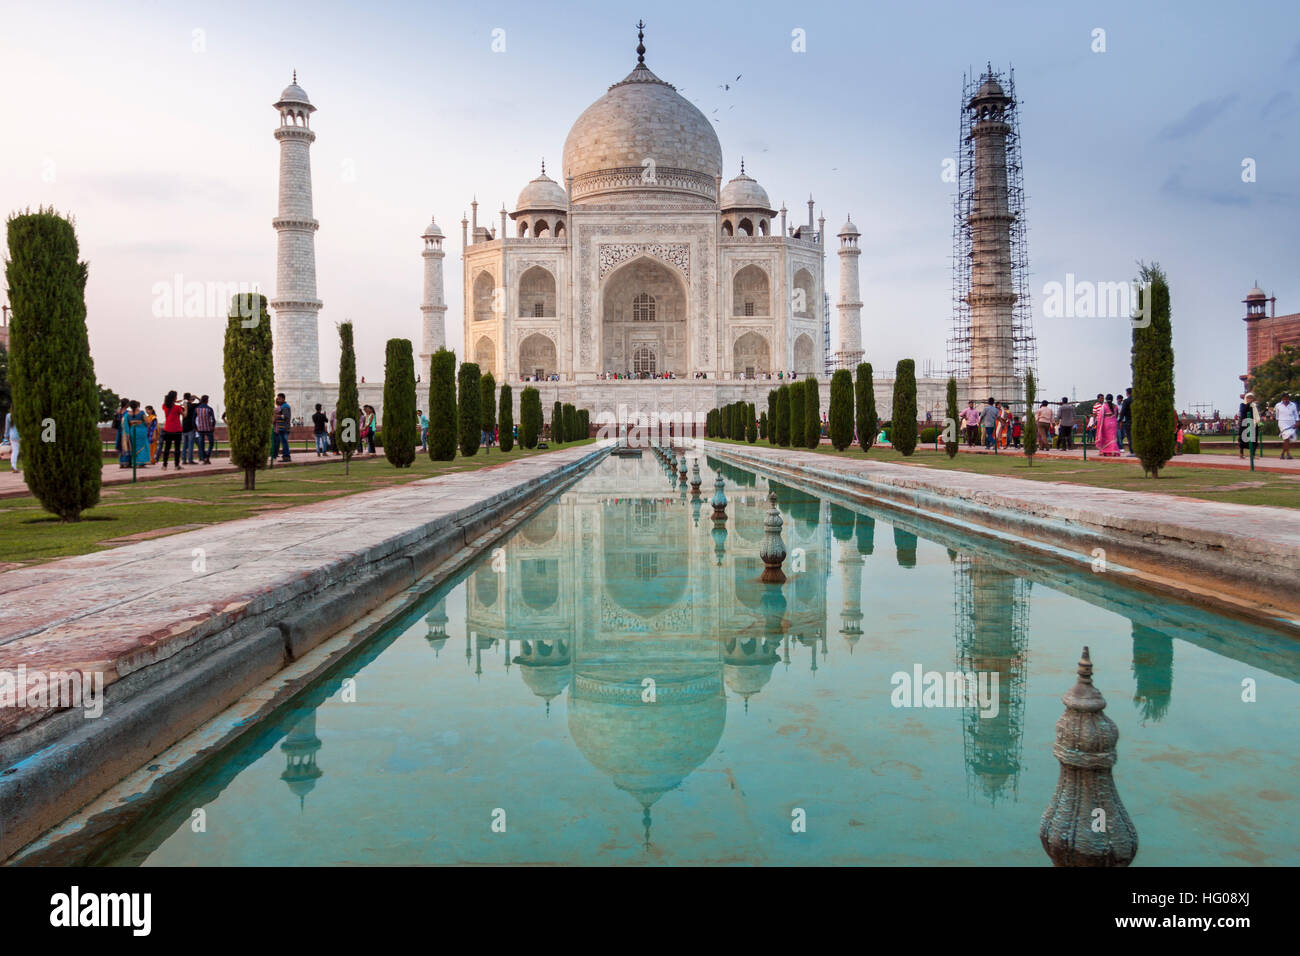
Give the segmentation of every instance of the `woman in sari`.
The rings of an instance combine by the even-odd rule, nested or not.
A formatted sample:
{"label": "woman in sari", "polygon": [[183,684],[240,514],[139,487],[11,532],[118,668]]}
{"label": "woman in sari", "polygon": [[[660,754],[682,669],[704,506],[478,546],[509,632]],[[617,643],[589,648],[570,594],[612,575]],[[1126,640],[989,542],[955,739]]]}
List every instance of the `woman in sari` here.
{"label": "woman in sari", "polygon": [[129,467],[134,454],[134,464],[138,467],[147,467],[150,463],[150,453],[148,441],[148,430],[145,413],[141,410],[139,400],[132,400],[127,412],[123,417],[123,445]]}
{"label": "woman in sari", "polygon": [[1118,411],[1114,404],[1113,395],[1107,394],[1102,402],[1094,406],[1093,413],[1096,423],[1096,445],[1099,452],[1104,456],[1120,456],[1120,450],[1117,442],[1118,426]]}
{"label": "woman in sari", "polygon": [[149,464],[156,464],[158,437],[158,421],[156,413],[152,405],[145,405],[145,420],[147,432],[147,441],[149,449]]}
{"label": "woman in sari", "polygon": [[119,469],[125,469],[131,467],[132,454],[131,456],[130,434],[128,422],[131,409],[127,400],[123,399],[124,405],[118,410],[116,426],[119,438],[118,452],[119,456]]}
{"label": "woman in sari", "polygon": [[999,405],[995,435],[996,442],[999,449],[1005,449],[1008,445],[1008,441],[1011,417],[1009,410],[1009,406],[1005,404]]}

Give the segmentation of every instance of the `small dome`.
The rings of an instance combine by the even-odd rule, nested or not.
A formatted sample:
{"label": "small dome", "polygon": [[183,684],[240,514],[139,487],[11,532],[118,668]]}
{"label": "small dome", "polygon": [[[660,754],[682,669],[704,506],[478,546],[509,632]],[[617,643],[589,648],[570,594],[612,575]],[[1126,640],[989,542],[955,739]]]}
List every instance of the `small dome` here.
{"label": "small dome", "polygon": [[568,198],[564,188],[547,176],[543,165],[541,174],[526,185],[519,195],[516,206],[516,212],[520,212],[536,210],[563,211],[568,208]]}
{"label": "small dome", "polygon": [[1258,298],[1262,299],[1267,297],[1267,294],[1262,289],[1257,286],[1254,286],[1247,295],[1248,300]]}
{"label": "small dome", "polygon": [[1005,97],[1005,93],[1003,89],[996,79],[990,75],[983,82],[976,93],[975,98],[988,97]]}
{"label": "small dome", "polygon": [[276,106],[291,104],[311,106],[308,96],[304,89],[296,83],[296,70],[292,81],[282,92]]}
{"label": "small dome", "polygon": [[422,235],[422,238],[442,238],[444,235],[440,228],[437,226],[435,218],[431,218],[430,223]]}
{"label": "small dome", "polygon": [[860,235],[860,231],[851,221],[851,217],[849,217],[839,231],[837,235],[841,237],[848,236],[855,236]]}
{"label": "small dome", "polygon": [[721,206],[723,210],[736,209],[759,209],[774,215],[767,193],[755,180],[744,173],[742,165],[742,173],[723,186],[721,193]]}

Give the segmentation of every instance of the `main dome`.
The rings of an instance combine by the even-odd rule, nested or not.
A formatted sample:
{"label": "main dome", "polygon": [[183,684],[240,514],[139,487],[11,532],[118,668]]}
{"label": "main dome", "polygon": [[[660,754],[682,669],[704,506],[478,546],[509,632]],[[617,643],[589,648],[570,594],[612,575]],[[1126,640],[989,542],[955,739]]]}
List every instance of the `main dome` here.
{"label": "main dome", "polygon": [[658,78],[641,62],[635,69],[581,114],[566,138],[563,154],[564,177],[573,179],[572,199],[576,204],[596,199],[639,198],[666,193],[716,202],[716,180],[723,168],[720,143],[710,121],[671,85]]}

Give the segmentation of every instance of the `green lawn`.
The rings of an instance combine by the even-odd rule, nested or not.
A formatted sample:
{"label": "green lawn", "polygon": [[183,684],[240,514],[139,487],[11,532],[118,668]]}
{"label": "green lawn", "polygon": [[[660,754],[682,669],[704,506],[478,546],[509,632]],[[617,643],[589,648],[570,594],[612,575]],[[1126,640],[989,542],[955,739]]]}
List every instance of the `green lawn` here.
{"label": "green lawn", "polygon": [[[1161,493],[1246,505],[1265,505],[1300,508],[1300,476],[1294,476],[1216,468],[1174,467],[1163,469],[1158,479],[1146,478],[1137,462],[1109,462],[1037,458],[1031,468],[1022,454],[983,455],[962,453],[950,460],[944,452],[920,446],[909,459],[891,447],[874,446],[866,455],[855,445],[841,454],[827,444],[823,444],[815,451],[834,457],[895,463],[922,468],[1002,475],[1038,481],[1069,482],[1097,487]],[[745,442],[719,440],[723,443],[749,447]],[[757,446],[771,447],[761,440]]]}
{"label": "green lawn", "polygon": [[[244,492],[242,474],[229,473],[103,487],[100,504],[85,514],[80,522],[66,524],[47,514],[31,496],[0,499],[0,563],[36,563],[132,543],[121,539],[136,535],[161,536],[202,526],[395,485],[434,476],[472,470],[546,453],[538,450],[524,451],[517,446],[507,455],[496,448],[450,462],[433,462],[420,452],[411,468],[396,469],[381,456],[353,461],[348,476],[341,461],[327,464],[258,471],[255,491]],[[560,446],[566,448],[594,442],[589,440]]]}

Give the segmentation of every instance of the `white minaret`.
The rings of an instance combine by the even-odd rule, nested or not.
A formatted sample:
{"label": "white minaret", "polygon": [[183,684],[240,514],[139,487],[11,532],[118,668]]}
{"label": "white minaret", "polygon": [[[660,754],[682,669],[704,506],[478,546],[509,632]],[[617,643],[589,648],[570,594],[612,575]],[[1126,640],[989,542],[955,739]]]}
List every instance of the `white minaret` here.
{"label": "white minaret", "polygon": [[446,306],[443,291],[443,259],[445,254],[442,247],[444,235],[433,218],[423,234],[424,248],[422,254],[424,261],[424,293],[421,307],[422,317],[422,331],[419,361],[416,372],[425,382],[430,371],[431,356],[446,346],[445,321]]}
{"label": "white minaret", "polygon": [[280,167],[278,214],[272,223],[277,233],[277,289],[270,306],[274,311],[274,362],[277,387],[289,392],[298,391],[294,386],[320,383],[318,315],[323,303],[317,298],[314,234],[319,224],[313,217],[309,147],[316,137],[309,127],[310,114],[315,111],[303,89],[296,84],[296,70],[292,82],[284,91],[275,106],[280,116],[280,125],[274,135],[280,146]]}
{"label": "white minaret", "polygon": [[839,318],[839,348],[835,357],[836,367],[853,370],[863,357],[861,330],[861,313],[862,305],[859,281],[859,259],[861,251],[858,245],[860,233],[850,218],[839,231],[840,245],[838,252],[840,260],[840,293],[837,307]]}

